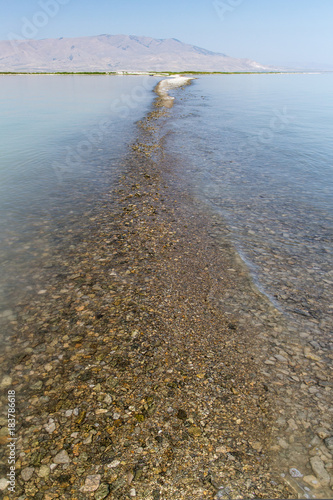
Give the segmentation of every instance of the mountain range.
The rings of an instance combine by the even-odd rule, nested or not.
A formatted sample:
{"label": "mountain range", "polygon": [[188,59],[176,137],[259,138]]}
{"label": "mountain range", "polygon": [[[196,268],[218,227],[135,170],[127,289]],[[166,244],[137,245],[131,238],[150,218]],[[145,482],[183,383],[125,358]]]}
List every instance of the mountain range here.
{"label": "mountain range", "polygon": [[105,72],[124,71],[218,71],[227,72],[268,71],[272,69],[249,59],[237,59],[221,53],[217,53],[192,45],[184,43],[176,39],[156,39],[142,36],[112,35],[105,34],[97,36],[35,40],[31,39],[0,41],[0,72],[60,72],[101,71]]}

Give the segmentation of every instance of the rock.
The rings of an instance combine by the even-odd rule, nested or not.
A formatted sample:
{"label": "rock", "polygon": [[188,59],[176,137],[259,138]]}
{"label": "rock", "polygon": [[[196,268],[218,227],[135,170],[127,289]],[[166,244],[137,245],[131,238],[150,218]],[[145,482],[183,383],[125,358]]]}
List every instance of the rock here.
{"label": "rock", "polygon": [[285,449],[289,448],[289,444],[283,439],[281,438],[278,439],[278,444],[284,449]]}
{"label": "rock", "polygon": [[37,391],[41,390],[43,386],[43,382],[40,380],[36,382],[30,386],[31,389],[35,391]]}
{"label": "rock", "polygon": [[288,361],[285,357],[279,354],[273,356],[279,361],[285,363],[289,362]]}
{"label": "rock", "polygon": [[47,465],[42,465],[37,473],[39,477],[44,478],[48,477],[50,473],[50,467]]}
{"label": "rock", "polygon": [[288,430],[290,431],[294,431],[298,429],[298,427],[294,419],[289,419],[288,422],[289,426]]}
{"label": "rock", "polygon": [[134,474],[132,472],[128,472],[127,477],[127,482],[129,486],[132,482],[134,478]]}
{"label": "rock", "polygon": [[154,489],[156,490],[153,490],[152,494],[153,500],[160,500],[160,490],[158,489]]}
{"label": "rock", "polygon": [[10,386],[12,383],[12,378],[9,376],[4,376],[2,380],[1,379],[0,387],[3,388]]}
{"label": "rock", "polygon": [[130,497],[134,498],[135,496],[136,498],[136,490],[133,488],[131,488],[130,491]]}
{"label": "rock", "polygon": [[227,487],[221,487],[218,492],[215,498],[217,499],[215,500],[228,500],[231,498],[230,493],[230,489]]}
{"label": "rock", "polygon": [[201,432],[200,428],[199,428],[195,426],[192,426],[188,428],[187,431],[191,436],[196,438],[197,437],[201,436]]}
{"label": "rock", "polygon": [[109,485],[105,483],[100,485],[95,494],[95,499],[98,500],[102,500],[108,496],[109,492]]}
{"label": "rock", "polygon": [[229,451],[228,450],[225,446],[221,446],[217,448],[216,447],[216,452],[219,453],[225,454]]}
{"label": "rock", "polygon": [[181,409],[179,409],[176,416],[177,416],[178,419],[183,420],[185,421],[187,418],[187,414],[185,410]]}
{"label": "rock", "polygon": [[52,419],[50,419],[48,423],[44,425],[45,430],[50,434],[52,434],[56,428],[56,425]]}
{"label": "rock", "polygon": [[315,476],[311,475],[307,475],[309,476],[304,476],[303,479],[304,482],[309,485],[316,489],[320,487],[321,486],[318,480]]}
{"label": "rock", "polygon": [[119,460],[116,460],[112,461],[110,464],[109,463],[107,467],[110,468],[116,468],[120,463],[120,461]]}
{"label": "rock", "polygon": [[321,427],[316,429],[316,433],[320,438],[324,440],[330,436],[330,433],[325,428]]}
{"label": "rock", "polygon": [[54,457],[53,462],[56,464],[68,464],[70,461],[70,459],[66,450],[62,450]]}
{"label": "rock", "polygon": [[5,478],[1,478],[0,481],[0,491],[4,490],[6,489],[8,484],[8,480]]}
{"label": "rock", "polygon": [[325,439],[325,444],[329,451],[333,453],[333,436],[329,437]]}
{"label": "rock", "polygon": [[303,477],[303,475],[299,470],[295,468],[291,468],[290,470],[289,468],[289,473],[291,477],[295,478],[299,477]]}
{"label": "rock", "polygon": [[32,467],[27,467],[21,471],[21,476],[24,481],[29,481],[31,478],[34,472],[34,468]]}
{"label": "rock", "polygon": [[324,486],[328,486],[330,483],[330,476],[326,470],[323,461],[317,456],[315,456],[310,458],[310,462],[312,469],[320,483]]}
{"label": "rock", "polygon": [[87,476],[85,482],[84,486],[79,489],[84,493],[87,493],[96,491],[99,488],[100,484],[101,477],[100,473],[95,475],[91,475]]}
{"label": "rock", "polygon": [[258,441],[251,443],[253,449],[254,449],[259,452],[263,451],[262,450],[262,444]]}

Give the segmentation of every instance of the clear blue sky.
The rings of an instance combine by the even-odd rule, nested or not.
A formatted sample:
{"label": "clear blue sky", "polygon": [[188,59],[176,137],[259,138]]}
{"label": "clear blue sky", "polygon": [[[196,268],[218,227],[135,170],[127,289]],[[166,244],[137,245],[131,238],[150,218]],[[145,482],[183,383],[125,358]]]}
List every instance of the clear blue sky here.
{"label": "clear blue sky", "polygon": [[[136,0],[0,0],[1,9],[0,30],[0,39],[7,39],[15,34],[22,37],[27,20],[33,23],[34,30],[31,39],[85,36],[103,34],[123,34],[144,35],[156,38],[177,38],[182,41],[235,57],[247,57],[265,64],[291,64],[310,65],[314,63],[333,66],[333,0]],[[40,14],[49,3],[50,14]]]}

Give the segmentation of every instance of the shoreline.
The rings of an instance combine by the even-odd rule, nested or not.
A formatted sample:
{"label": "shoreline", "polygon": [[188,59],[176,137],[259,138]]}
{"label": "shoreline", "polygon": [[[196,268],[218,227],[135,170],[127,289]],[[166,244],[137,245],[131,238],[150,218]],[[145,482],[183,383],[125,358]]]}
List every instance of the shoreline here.
{"label": "shoreline", "polygon": [[13,76],[18,75],[55,75],[53,76],[62,75],[85,75],[92,76],[96,75],[107,76],[159,76],[157,77],[180,75],[178,74],[187,75],[253,75],[270,75],[275,74],[279,75],[286,74],[306,74],[310,75],[315,74],[326,74],[333,73],[333,71],[289,71],[245,72],[231,72],[197,71],[180,71],[176,72],[172,71],[162,71],[158,72],[150,71],[117,71],[112,72],[102,71],[88,71],[68,72],[64,71],[54,72],[22,72],[0,71],[0,76],[11,75]]}

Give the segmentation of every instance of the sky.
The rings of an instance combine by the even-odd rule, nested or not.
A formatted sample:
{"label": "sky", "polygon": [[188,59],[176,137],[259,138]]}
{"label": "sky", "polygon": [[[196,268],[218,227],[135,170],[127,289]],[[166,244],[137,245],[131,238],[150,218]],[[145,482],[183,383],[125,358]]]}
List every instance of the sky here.
{"label": "sky", "polygon": [[145,35],[155,38],[173,38],[217,52],[221,52],[233,57],[246,57],[265,64],[333,69],[333,0],[133,0],[0,0],[1,13],[0,26],[0,39],[27,38],[41,39],[46,38],[72,37],[111,34]]}

